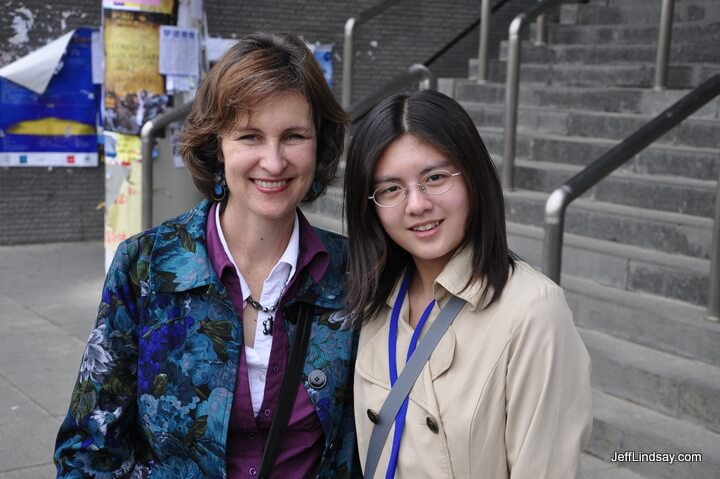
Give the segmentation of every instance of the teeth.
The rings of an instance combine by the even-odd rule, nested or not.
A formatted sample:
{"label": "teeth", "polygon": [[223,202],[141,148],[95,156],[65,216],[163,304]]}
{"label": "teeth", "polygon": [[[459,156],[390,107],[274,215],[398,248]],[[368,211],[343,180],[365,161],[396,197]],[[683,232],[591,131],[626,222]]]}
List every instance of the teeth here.
{"label": "teeth", "polygon": [[431,229],[435,227],[440,223],[438,222],[434,222],[436,223],[427,224],[412,228],[414,232],[415,231],[426,231]]}
{"label": "teeth", "polygon": [[276,181],[269,181],[255,180],[255,183],[260,186],[266,188],[277,188],[285,185],[287,182],[286,180]]}

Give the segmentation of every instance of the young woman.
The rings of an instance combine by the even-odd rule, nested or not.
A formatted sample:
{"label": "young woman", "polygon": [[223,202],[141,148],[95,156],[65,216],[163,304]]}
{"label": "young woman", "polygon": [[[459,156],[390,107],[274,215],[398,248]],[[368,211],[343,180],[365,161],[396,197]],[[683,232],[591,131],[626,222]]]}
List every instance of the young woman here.
{"label": "young woman", "polygon": [[[88,343],[67,416],[60,429],[54,454],[59,478],[249,478],[260,476],[261,459],[269,446],[267,439],[285,400],[289,401],[285,432],[277,438],[271,478],[347,478],[358,474],[352,412],[352,369],[357,337],[350,328],[342,328],[334,313],[342,307],[345,243],[340,236],[312,228],[298,209],[299,202],[317,199],[333,177],[343,146],[346,116],[335,100],[317,63],[304,43],[292,35],[251,34],[232,47],[204,79],[184,126],[182,154],[195,184],[208,198],[189,212],[121,243],[106,279],[97,320]],[[300,378],[282,395],[289,364],[297,364]],[[307,354],[292,356],[298,337],[308,338]]]}
{"label": "young woman", "polygon": [[347,307],[353,320],[362,326],[354,380],[356,423],[361,462],[365,464],[369,442],[378,413],[408,359],[451,296],[458,296],[467,303],[442,337],[411,390],[407,406],[398,413],[381,455],[375,477],[418,478],[569,478],[578,476],[580,456],[589,436],[592,421],[589,356],[574,326],[562,289],[513,255],[507,246],[502,193],[492,161],[471,119],[456,101],[435,91],[393,95],[375,108],[356,131],[349,148],[346,171],[345,198],[349,244],[349,281],[347,285]]}

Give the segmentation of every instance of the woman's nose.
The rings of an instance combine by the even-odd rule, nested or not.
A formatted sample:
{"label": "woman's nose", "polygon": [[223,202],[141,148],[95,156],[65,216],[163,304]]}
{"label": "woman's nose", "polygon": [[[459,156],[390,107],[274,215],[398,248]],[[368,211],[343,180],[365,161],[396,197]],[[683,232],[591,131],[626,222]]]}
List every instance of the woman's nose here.
{"label": "woman's nose", "polygon": [[286,161],[284,158],[282,146],[279,142],[271,141],[266,143],[266,147],[263,153],[261,161],[259,165],[269,173],[274,174],[280,174],[286,168]]}
{"label": "woman's nose", "polygon": [[419,184],[415,185],[409,185],[407,190],[406,211],[411,214],[420,214],[432,208],[433,204],[426,194],[422,185]]}

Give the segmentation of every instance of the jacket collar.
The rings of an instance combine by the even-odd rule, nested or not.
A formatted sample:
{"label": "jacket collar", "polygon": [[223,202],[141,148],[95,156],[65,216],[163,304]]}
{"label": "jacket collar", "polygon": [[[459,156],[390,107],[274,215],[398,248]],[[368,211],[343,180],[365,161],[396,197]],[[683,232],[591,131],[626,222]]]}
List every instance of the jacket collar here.
{"label": "jacket collar", "polygon": [[219,280],[212,269],[207,252],[205,229],[208,214],[211,204],[208,200],[204,200],[195,207],[182,215],[162,223],[157,229],[155,243],[151,257],[151,265],[149,273],[149,287],[153,290],[164,292],[180,292],[209,285],[213,283],[219,284]]}
{"label": "jacket collar", "polygon": [[[156,231],[156,239],[152,254],[148,280],[150,289],[155,291],[175,293],[212,285],[221,290],[221,282],[213,268],[207,250],[206,225],[212,202],[204,200],[193,209],[160,225]],[[314,229],[298,209],[298,218],[300,222],[300,253],[297,265],[297,274],[307,268],[308,275],[296,275],[295,296],[288,304],[297,300],[337,310],[342,306],[340,294],[334,294],[333,284],[342,280],[337,278],[329,278],[326,285],[325,274],[331,260],[324,244]]]}
{"label": "jacket collar", "polygon": [[[466,247],[457,252],[445,266],[440,274],[436,279],[433,286],[433,297],[440,303],[448,299],[450,294],[459,297],[468,303],[468,307],[472,312],[479,308],[483,309],[489,302],[492,295],[492,287],[483,296],[486,286],[486,281],[474,282],[464,288],[470,277],[472,272],[469,266],[472,262],[472,248]],[[398,280],[386,303],[392,308],[400,288],[401,280]]]}

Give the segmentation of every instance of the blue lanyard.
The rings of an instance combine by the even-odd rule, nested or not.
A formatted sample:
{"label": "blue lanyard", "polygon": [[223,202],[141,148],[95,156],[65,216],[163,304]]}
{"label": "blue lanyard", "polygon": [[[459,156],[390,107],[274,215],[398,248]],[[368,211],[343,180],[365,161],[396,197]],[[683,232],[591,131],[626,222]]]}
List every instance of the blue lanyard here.
{"label": "blue lanyard", "polygon": [[[413,273],[413,267],[411,263],[408,267],[393,307],[389,328],[388,347],[389,368],[391,387],[398,379],[396,357],[398,327],[400,312],[403,303],[406,296]],[[399,449],[407,413],[408,403],[408,398],[406,397],[394,420],[395,426],[391,454],[386,475],[386,479],[394,479],[398,459]],[[414,331],[409,344],[406,360],[406,364],[411,357],[416,348],[420,334],[435,304],[434,298],[428,305],[424,311]]]}

